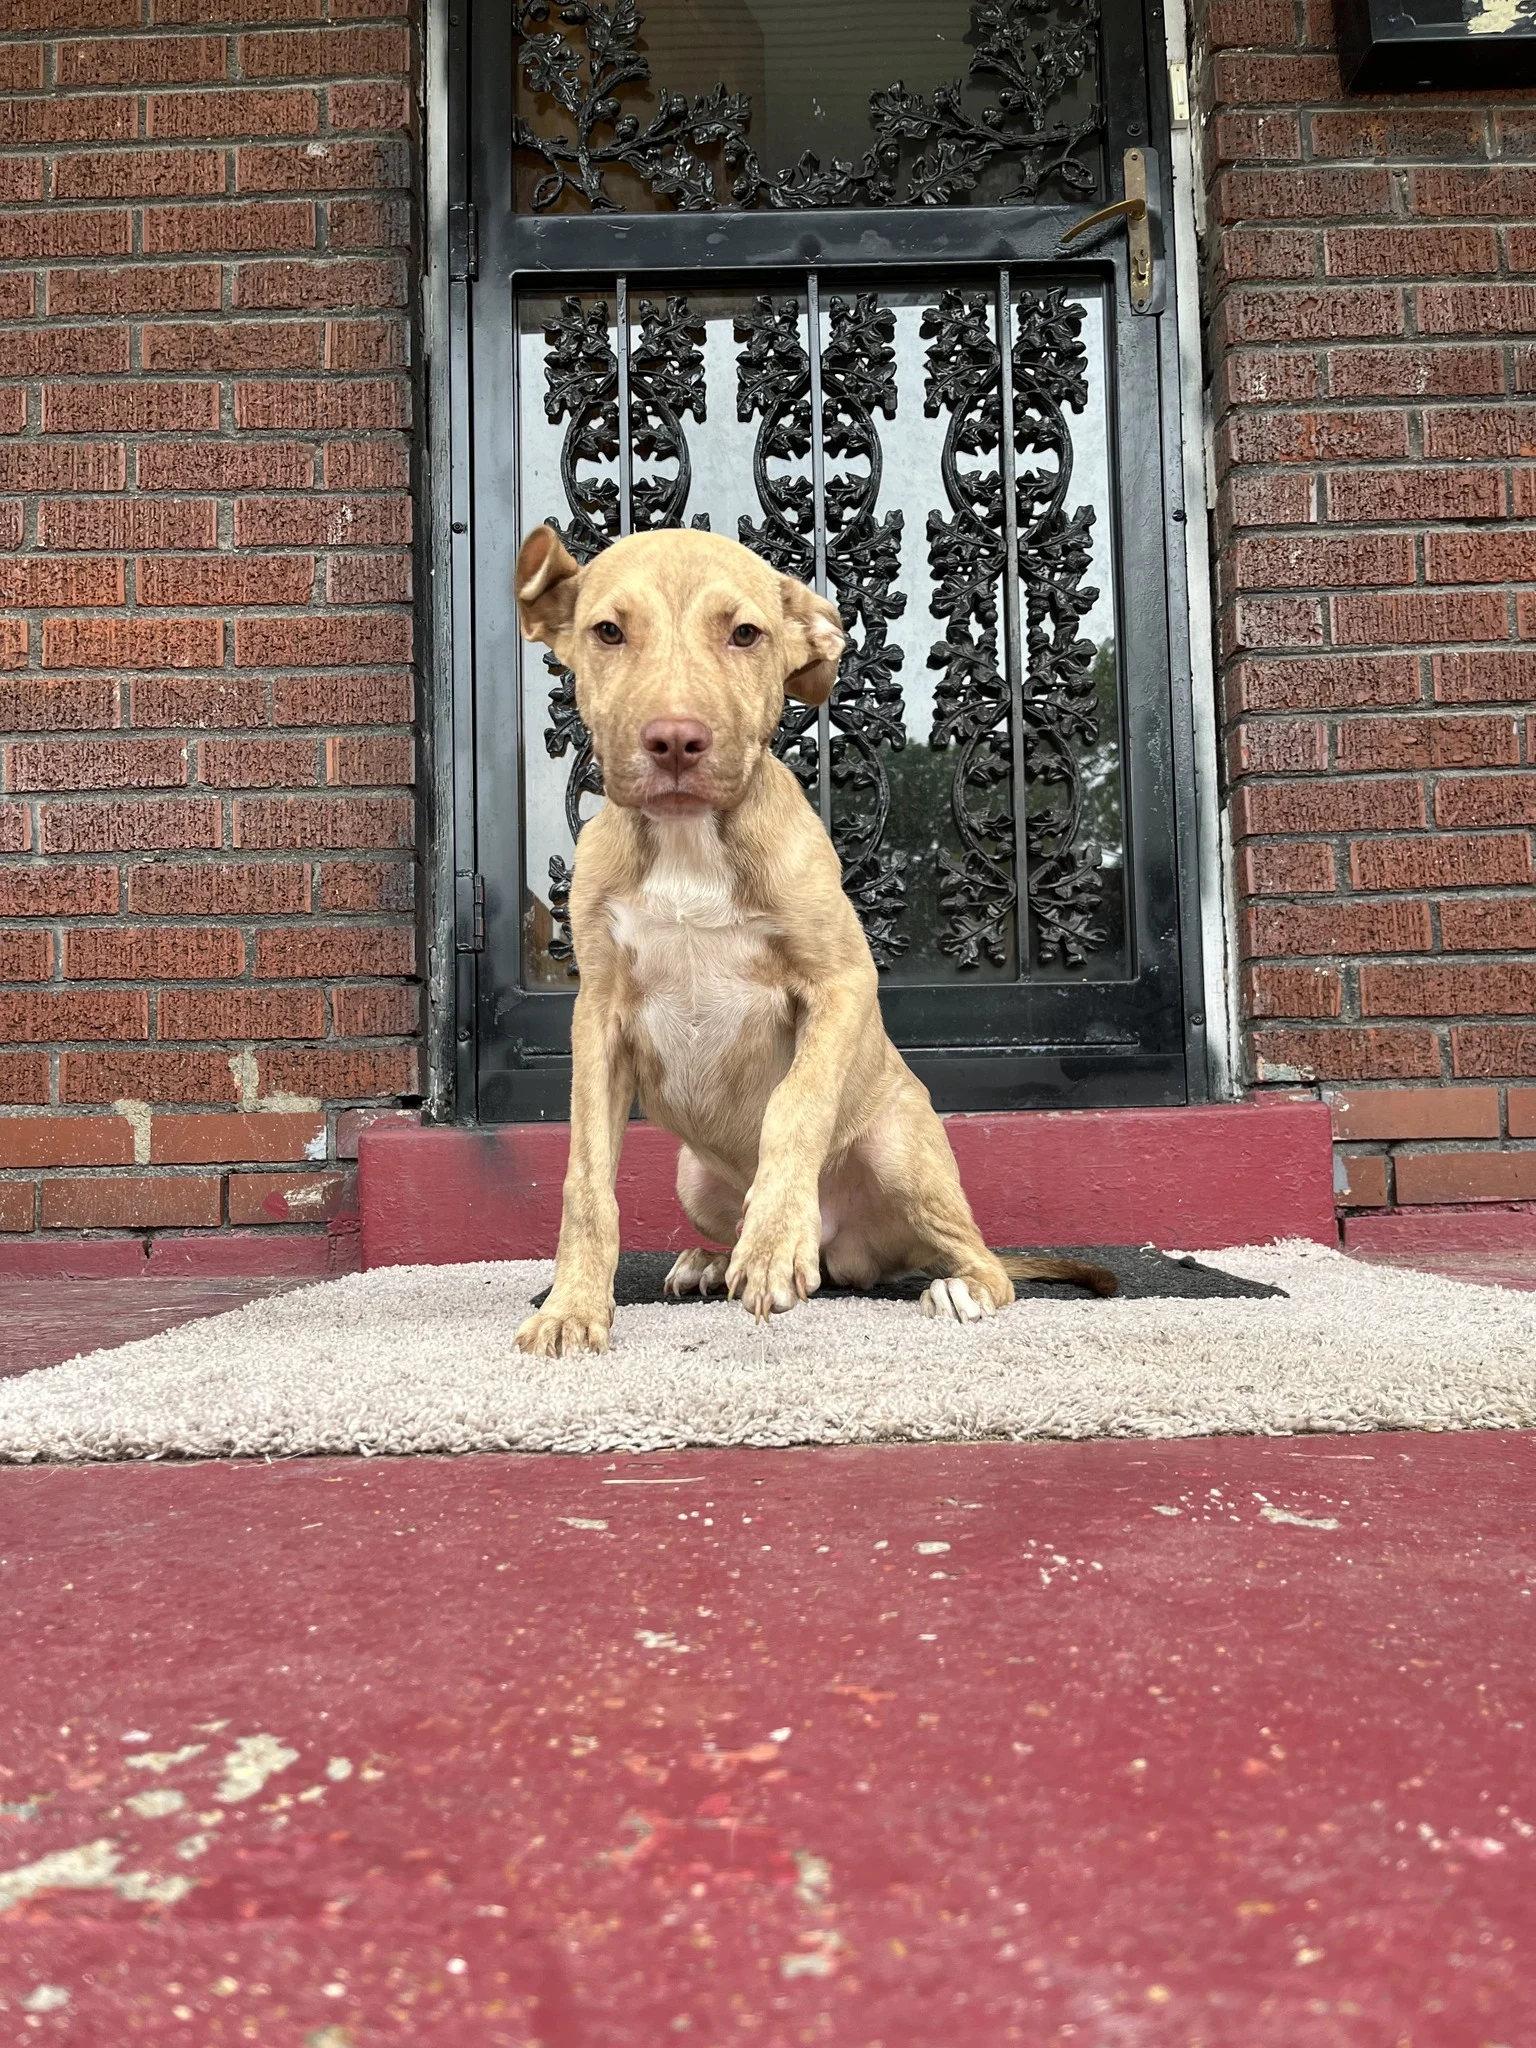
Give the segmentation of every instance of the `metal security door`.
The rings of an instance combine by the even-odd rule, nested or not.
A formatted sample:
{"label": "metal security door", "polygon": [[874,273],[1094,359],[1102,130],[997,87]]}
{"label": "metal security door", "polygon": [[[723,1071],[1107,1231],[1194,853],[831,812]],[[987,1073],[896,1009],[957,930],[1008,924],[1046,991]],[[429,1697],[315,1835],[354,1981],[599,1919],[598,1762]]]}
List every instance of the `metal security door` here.
{"label": "metal security door", "polygon": [[[790,705],[776,743],[830,830],[880,970],[887,1026],[944,1110],[1185,1101],[1194,921],[1179,914],[1186,664],[1170,628],[1169,586],[1182,580],[1171,338],[1148,32],[1137,0],[976,0],[654,0],[644,16],[627,0],[525,0],[460,19],[458,50],[469,59],[462,197],[453,210],[460,308],[456,434],[458,759],[460,1110],[488,1122],[565,1116],[574,971],[564,913],[574,843],[602,791],[567,673],[518,638],[509,577],[520,533],[547,518],[582,560],[631,530],[694,524],[729,534],[837,600],[850,640],[832,701],[818,712]],[[1149,205],[1065,249],[1061,237],[1087,213],[1145,187]],[[925,83],[882,84],[903,56]]]}

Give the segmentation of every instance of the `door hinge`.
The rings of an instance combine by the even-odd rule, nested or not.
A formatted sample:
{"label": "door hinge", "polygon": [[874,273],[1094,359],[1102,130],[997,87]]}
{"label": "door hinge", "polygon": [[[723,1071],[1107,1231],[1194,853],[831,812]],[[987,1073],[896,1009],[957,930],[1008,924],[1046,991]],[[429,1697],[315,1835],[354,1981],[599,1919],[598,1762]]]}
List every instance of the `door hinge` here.
{"label": "door hinge", "polygon": [[455,874],[455,942],[457,951],[478,953],[484,950],[484,878],[477,872]]}
{"label": "door hinge", "polygon": [[473,203],[461,202],[448,206],[449,241],[449,276],[451,281],[472,281],[478,279],[478,222],[477,209]]}

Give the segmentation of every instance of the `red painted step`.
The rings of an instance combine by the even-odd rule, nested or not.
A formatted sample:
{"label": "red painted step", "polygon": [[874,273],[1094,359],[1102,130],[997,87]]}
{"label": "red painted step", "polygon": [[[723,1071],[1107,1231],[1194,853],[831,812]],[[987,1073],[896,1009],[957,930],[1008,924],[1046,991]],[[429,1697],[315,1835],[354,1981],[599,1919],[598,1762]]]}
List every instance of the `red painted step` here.
{"label": "red painted step", "polygon": [[323,1280],[356,1270],[359,1260],[356,1218],[344,1218],[323,1229],[208,1231],[193,1235],[175,1233],[83,1236],[49,1233],[0,1242],[0,1281],[213,1280]]}
{"label": "red painted step", "polygon": [[1410,1259],[1447,1255],[1503,1253],[1528,1257],[1536,1252],[1536,1205],[1484,1205],[1466,1208],[1445,1206],[1352,1216],[1345,1223],[1347,1249],[1374,1256]]}
{"label": "red painted step", "polygon": [[[1329,1112],[1321,1102],[1289,1102],[1093,1112],[958,1116],[946,1120],[965,1183],[983,1232],[993,1244],[1143,1243],[1197,1250],[1292,1236],[1336,1244]],[[363,1132],[359,1147],[363,1264],[368,1267],[548,1256],[556,1245],[569,1127],[543,1124],[486,1129],[382,1126]],[[628,1249],[678,1249],[696,1239],[672,1193],[678,1141],[648,1124],[629,1126],[618,1183],[623,1240]]]}

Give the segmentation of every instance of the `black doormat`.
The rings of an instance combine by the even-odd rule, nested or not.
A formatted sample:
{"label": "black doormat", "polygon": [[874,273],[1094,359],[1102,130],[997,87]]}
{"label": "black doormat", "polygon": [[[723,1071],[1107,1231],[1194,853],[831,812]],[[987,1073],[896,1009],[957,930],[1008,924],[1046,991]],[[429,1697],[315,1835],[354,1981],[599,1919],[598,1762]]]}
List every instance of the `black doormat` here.
{"label": "black doormat", "polygon": [[[1229,1299],[1286,1297],[1282,1289],[1238,1277],[1187,1256],[1176,1258],[1156,1250],[1132,1246],[1097,1246],[1028,1248],[1029,1256],[1073,1257],[1104,1266],[1116,1274],[1121,1298]],[[616,1306],[627,1307],[674,1300],[663,1294],[663,1283],[677,1255],[670,1252],[627,1252],[621,1254],[614,1288]],[[819,1296],[829,1298],[854,1295],[873,1300],[916,1302],[928,1283],[927,1276],[913,1275],[863,1291],[824,1283]],[[1018,1282],[1019,1299],[1095,1300],[1091,1290],[1067,1283]],[[548,1288],[533,1298],[533,1307],[541,1307],[548,1296]]]}

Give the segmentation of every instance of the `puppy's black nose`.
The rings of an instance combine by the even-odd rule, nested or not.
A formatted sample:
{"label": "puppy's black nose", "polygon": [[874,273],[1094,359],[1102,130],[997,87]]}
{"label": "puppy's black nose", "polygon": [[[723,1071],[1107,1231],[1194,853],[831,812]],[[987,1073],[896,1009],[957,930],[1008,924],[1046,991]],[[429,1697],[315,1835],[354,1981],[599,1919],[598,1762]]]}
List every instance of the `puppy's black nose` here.
{"label": "puppy's black nose", "polygon": [[700,762],[712,746],[711,728],[696,720],[682,718],[652,719],[642,729],[640,737],[643,748],[659,764],[669,766],[679,772]]}

